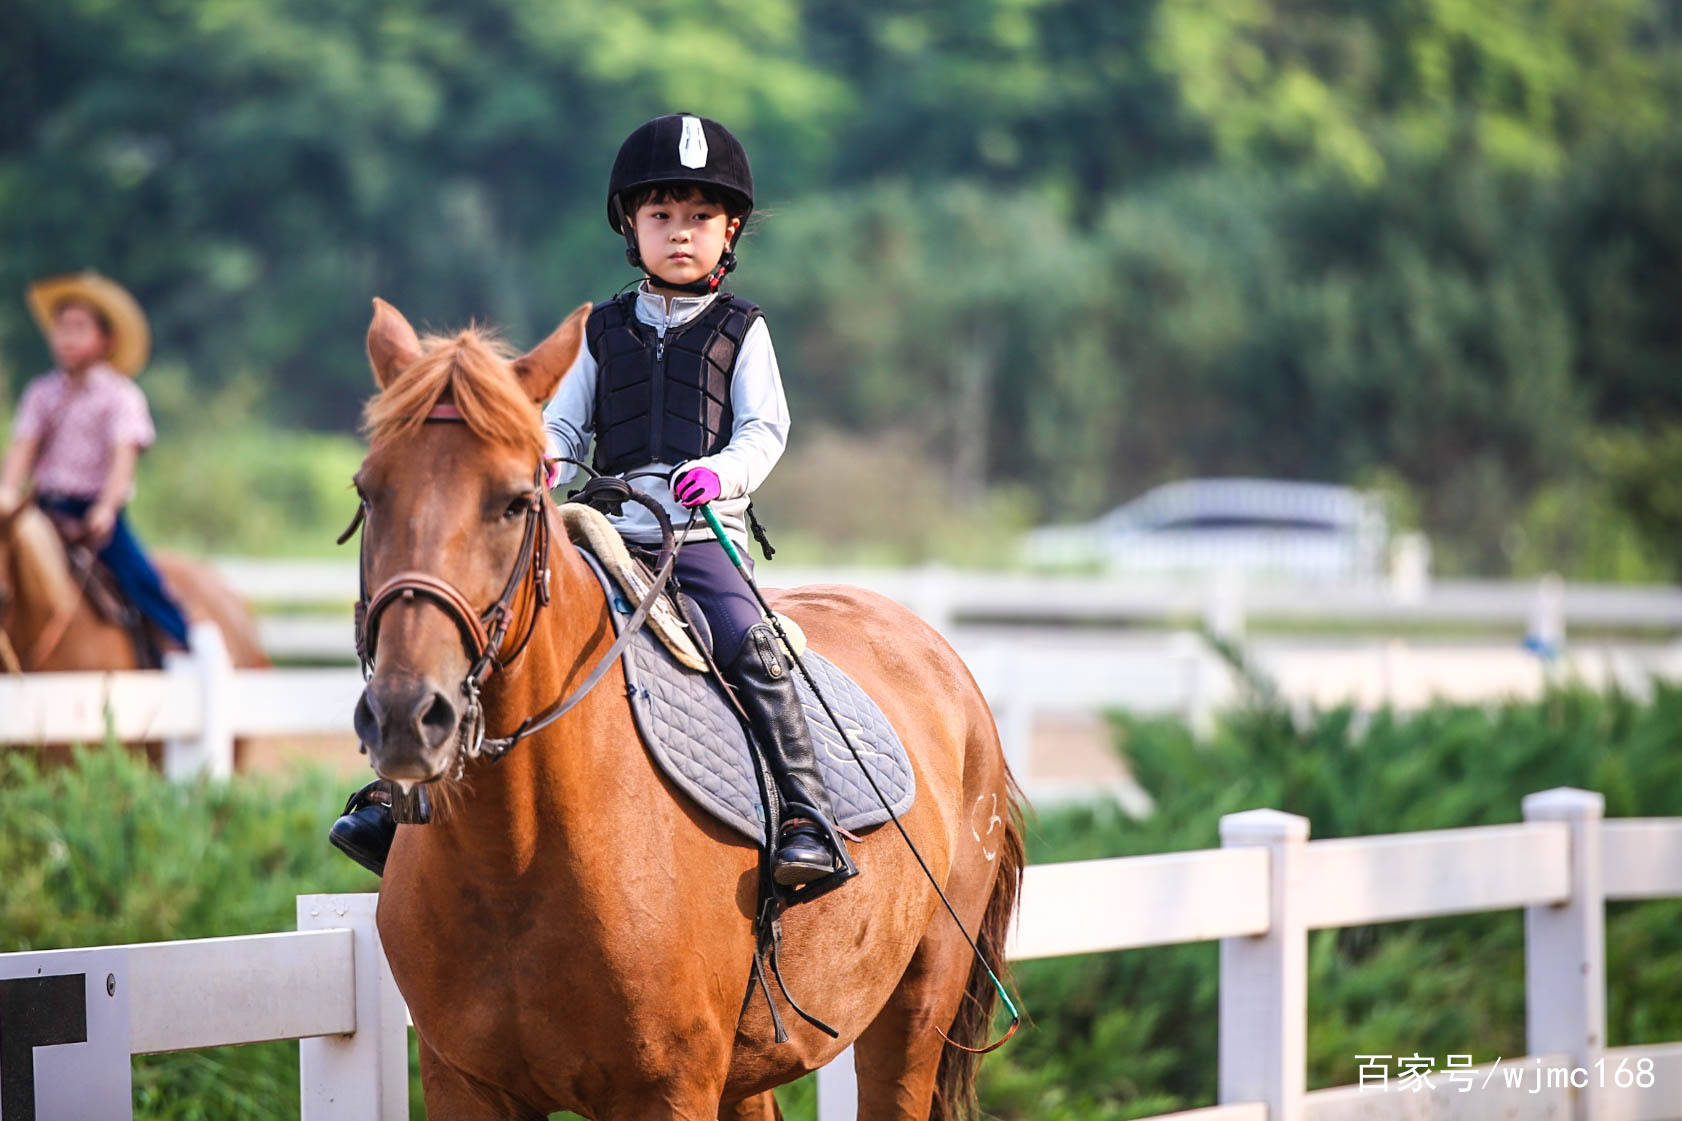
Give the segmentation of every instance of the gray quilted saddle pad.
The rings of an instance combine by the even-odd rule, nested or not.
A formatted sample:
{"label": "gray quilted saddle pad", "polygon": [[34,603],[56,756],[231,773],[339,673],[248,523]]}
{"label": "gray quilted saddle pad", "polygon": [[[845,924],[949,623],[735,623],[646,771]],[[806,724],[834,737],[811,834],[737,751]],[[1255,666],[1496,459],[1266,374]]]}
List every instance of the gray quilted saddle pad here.
{"label": "gray quilted saddle pad", "polygon": [[[631,708],[643,742],[661,770],[704,809],[757,844],[765,840],[764,813],[746,732],[711,677],[679,666],[646,627],[638,633],[622,655]],[[915,780],[904,746],[880,708],[848,676],[821,655],[807,649],[801,659],[840,720],[894,815],[906,812],[915,800]],[[820,774],[830,794],[838,826],[855,832],[888,821],[889,814],[864,777],[860,767],[798,671],[793,675],[810,726]],[[606,590],[616,633],[620,631],[636,608],[611,583],[588,550],[581,550]]]}

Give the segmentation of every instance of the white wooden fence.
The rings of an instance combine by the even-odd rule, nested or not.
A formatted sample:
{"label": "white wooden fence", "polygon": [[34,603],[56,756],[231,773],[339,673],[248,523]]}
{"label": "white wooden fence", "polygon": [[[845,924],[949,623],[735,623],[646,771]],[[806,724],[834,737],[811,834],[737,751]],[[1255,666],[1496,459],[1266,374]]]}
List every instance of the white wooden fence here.
{"label": "white wooden fence", "polygon": [[[1248,588],[1230,578],[1166,583],[967,572],[932,566],[912,570],[778,568],[768,578],[785,585],[838,581],[872,588],[905,603],[946,633],[973,670],[996,714],[1007,753],[1030,794],[1047,803],[1094,792],[1087,779],[1037,779],[1030,749],[1038,714],[1111,708],[1184,716],[1199,730],[1238,695],[1234,675],[1195,632],[1096,632],[1066,623],[1174,624],[1199,617],[1216,634],[1242,634],[1246,612],[1292,621],[1447,622],[1520,628],[1557,647],[1567,622],[1682,631],[1682,588],[1485,582],[1303,589],[1260,582]],[[0,676],[0,745],[103,740],[109,726],[120,740],[166,740],[166,770],[173,776],[230,774],[237,736],[346,734],[361,681],[354,668],[235,670],[214,627],[196,628],[193,652],[160,672]],[[1463,648],[1410,646],[1395,641],[1319,643],[1274,639],[1251,643],[1251,654],[1294,704],[1414,707],[1439,697],[1468,703],[1534,695],[1556,675],[1640,692],[1651,676],[1682,680],[1682,643],[1636,649],[1584,647],[1547,661],[1526,653],[1510,637],[1497,644]],[[357,592],[354,566],[345,562],[222,560],[218,566],[240,593],[266,607],[341,605],[337,614],[268,614],[261,619],[265,645],[278,656],[347,661],[352,657],[348,606]],[[1105,775],[1106,791],[1126,798],[1126,781]]]}
{"label": "white wooden fence", "polygon": [[[1682,818],[1603,820],[1600,794],[1558,788],[1525,798],[1523,824],[1310,842],[1306,819],[1261,808],[1221,819],[1221,849],[1030,867],[1008,956],[1015,960],[1220,940],[1218,1106],[1177,1116],[1201,1121],[1412,1121],[1438,1117],[1469,1121],[1676,1121],[1682,1117],[1682,1043],[1607,1048],[1603,920],[1606,901],[1682,896]],[[400,1121],[408,1116],[406,1014],[374,933],[374,895],[299,896],[296,933],[116,947],[128,957],[131,1051],[141,1054],[299,1037],[303,1121]],[[1429,1088],[1390,1078],[1383,1084],[1305,1091],[1307,932],[1314,929],[1523,907],[1526,918],[1527,1055],[1451,1074],[1438,1063]],[[820,1121],[854,1118],[849,1055],[819,1074]],[[1511,1089],[1500,1071],[1521,1068],[1522,1089]],[[1425,1041],[1394,1040],[1397,1059]]]}
{"label": "white wooden fence", "polygon": [[363,680],[354,668],[235,670],[217,626],[205,621],[192,626],[192,653],[172,656],[165,670],[92,673],[38,673],[0,676],[0,746],[51,743],[100,743],[109,731],[122,742],[165,741],[165,772],[176,779],[203,772],[222,779],[233,773],[234,739],[244,736],[348,733]]}
{"label": "white wooden fence", "polygon": [[[1448,625],[1520,630],[1553,640],[1570,627],[1637,628],[1682,632],[1682,587],[1565,583],[1553,576],[1534,581],[1465,580],[1411,581],[1397,583],[1301,584],[1245,578],[1231,570],[1206,577],[1080,576],[965,570],[936,565],[901,568],[792,566],[773,561],[757,573],[769,588],[837,582],[868,588],[903,603],[945,632],[955,623],[973,622],[1177,625],[1200,620],[1223,636],[1242,633],[1249,617],[1292,623]],[[224,558],[216,566],[242,596],[271,607],[329,605],[343,611],[359,590],[353,561],[309,561]],[[346,631],[336,616],[322,620],[326,630],[317,631],[339,651]],[[282,626],[272,634],[302,642],[299,654],[309,651],[308,631]]]}
{"label": "white wooden fence", "polygon": [[[350,667],[236,670],[212,624],[195,627],[192,655],[175,658],[165,671],[0,676],[0,745],[102,741],[108,726],[122,741],[164,740],[166,771],[173,777],[231,774],[234,739],[247,736],[347,735],[363,679]],[[1032,747],[1040,715],[1120,708],[1134,712],[1183,716],[1200,732],[1240,694],[1235,675],[1199,635],[1189,632],[1133,636],[1068,630],[960,629],[949,636],[975,675],[995,715],[1012,768],[1033,799],[1046,804],[1107,794],[1138,797],[1102,751],[1082,764],[1099,772],[1056,776],[1035,761]],[[1547,682],[1563,677],[1641,694],[1653,676],[1682,681],[1682,644],[1641,649],[1584,645],[1548,662],[1516,646],[1439,646],[1262,639],[1249,644],[1249,654],[1294,705],[1416,708],[1438,698],[1465,703],[1538,696]],[[349,621],[340,636],[348,650]]]}

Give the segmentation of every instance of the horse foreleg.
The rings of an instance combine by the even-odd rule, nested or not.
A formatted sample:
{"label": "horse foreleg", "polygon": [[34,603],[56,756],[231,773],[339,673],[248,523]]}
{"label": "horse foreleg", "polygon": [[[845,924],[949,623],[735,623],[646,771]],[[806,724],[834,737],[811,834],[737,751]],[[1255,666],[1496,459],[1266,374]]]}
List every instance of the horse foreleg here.
{"label": "horse foreleg", "polygon": [[426,1112],[429,1121],[546,1121],[547,1113],[530,1107],[505,1093],[467,1076],[445,1064],[422,1039],[419,1044],[420,1068]]}
{"label": "horse foreleg", "polygon": [[783,1116],[772,1091],[767,1091],[743,1101],[721,1105],[719,1111],[719,1121],[782,1121]]}

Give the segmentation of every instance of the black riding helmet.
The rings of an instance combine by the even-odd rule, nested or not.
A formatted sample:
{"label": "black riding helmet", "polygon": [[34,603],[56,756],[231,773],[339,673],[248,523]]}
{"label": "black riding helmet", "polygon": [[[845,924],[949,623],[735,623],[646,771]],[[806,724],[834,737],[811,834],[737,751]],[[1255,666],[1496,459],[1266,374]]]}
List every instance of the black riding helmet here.
{"label": "black riding helmet", "polygon": [[[745,224],[754,202],[751,169],[743,146],[726,128],[713,120],[689,114],[670,114],[649,120],[632,132],[622,144],[614,162],[608,187],[607,212],[609,226],[627,240],[626,258],[632,266],[648,271],[642,262],[624,200],[629,192],[662,184],[691,183],[709,186],[730,197]],[[734,249],[740,230],[708,277],[688,284],[676,285],[660,280],[664,286],[703,295],[713,292],[736,264]]]}

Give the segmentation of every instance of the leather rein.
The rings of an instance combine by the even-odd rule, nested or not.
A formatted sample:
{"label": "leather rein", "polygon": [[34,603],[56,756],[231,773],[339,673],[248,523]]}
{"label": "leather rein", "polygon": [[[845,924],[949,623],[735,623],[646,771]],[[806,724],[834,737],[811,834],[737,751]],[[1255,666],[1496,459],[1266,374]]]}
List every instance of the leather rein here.
{"label": "leather rein", "polygon": [[[525,527],[513,567],[498,599],[481,612],[447,579],[419,570],[402,570],[368,594],[365,533],[359,543],[359,599],[355,608],[355,646],[365,681],[372,677],[381,615],[394,603],[422,598],[438,606],[455,625],[471,665],[459,688],[467,701],[458,730],[457,768],[468,758],[487,757],[498,761],[523,738],[550,725],[577,704],[602,679],[641,627],[669,581],[677,553],[669,519],[660,505],[617,478],[594,479],[577,496],[578,501],[602,500],[605,489],[607,501],[636,501],[651,509],[662,528],[663,541],[658,569],[649,590],[613,643],[576,689],[538,714],[528,718],[506,737],[487,737],[480,691],[493,669],[506,669],[523,653],[536,630],[539,615],[551,600],[550,552],[552,540],[544,466],[540,462],[535,473],[535,492],[526,498]],[[505,657],[501,649],[515,622],[514,603],[527,579],[533,583],[533,605],[521,640]],[[453,404],[438,404],[425,417],[426,422],[464,423],[464,418]],[[365,499],[337,543],[344,544],[364,526],[367,510]]]}

